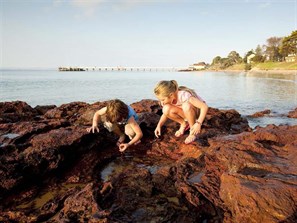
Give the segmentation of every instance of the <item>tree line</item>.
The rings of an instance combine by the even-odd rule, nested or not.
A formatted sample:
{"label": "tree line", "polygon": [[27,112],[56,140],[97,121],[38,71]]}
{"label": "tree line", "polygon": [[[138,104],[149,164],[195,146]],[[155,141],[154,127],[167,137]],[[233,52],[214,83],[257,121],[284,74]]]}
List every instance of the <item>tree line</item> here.
{"label": "tree line", "polygon": [[257,45],[254,51],[253,48],[245,54],[243,58],[235,51],[231,51],[226,58],[224,58],[217,56],[212,60],[211,67],[221,69],[225,69],[233,65],[241,63],[246,63],[246,69],[250,69],[250,66],[248,66],[248,57],[253,54],[253,57],[250,62],[261,63],[268,61],[278,62],[285,61],[286,56],[293,55],[297,56],[297,29],[288,36],[284,37],[271,37],[266,40],[266,44],[262,45],[263,46]]}

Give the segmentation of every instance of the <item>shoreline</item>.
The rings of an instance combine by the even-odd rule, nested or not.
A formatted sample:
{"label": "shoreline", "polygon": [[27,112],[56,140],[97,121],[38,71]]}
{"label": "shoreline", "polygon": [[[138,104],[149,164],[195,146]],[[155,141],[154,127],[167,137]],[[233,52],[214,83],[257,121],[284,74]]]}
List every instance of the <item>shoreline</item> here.
{"label": "shoreline", "polygon": [[245,72],[249,74],[284,74],[293,75],[297,75],[297,70],[263,70],[257,69],[253,69],[248,71],[242,70],[204,70],[202,71],[217,72],[225,72],[234,73],[241,72]]}
{"label": "shoreline", "polygon": [[297,75],[297,70],[263,70],[257,69],[253,69],[251,70],[246,73],[255,74],[253,73],[268,74],[284,74],[293,75]]}

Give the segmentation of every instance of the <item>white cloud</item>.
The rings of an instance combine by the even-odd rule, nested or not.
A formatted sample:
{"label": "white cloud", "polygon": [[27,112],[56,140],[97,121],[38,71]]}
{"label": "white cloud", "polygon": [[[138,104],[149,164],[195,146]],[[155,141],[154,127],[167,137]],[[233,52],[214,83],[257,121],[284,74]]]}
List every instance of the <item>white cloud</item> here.
{"label": "white cloud", "polygon": [[70,0],[70,5],[71,5],[78,8],[82,9],[84,15],[88,17],[91,17],[95,12],[98,7],[104,3],[108,1],[105,0]]}
{"label": "white cloud", "polygon": [[83,13],[75,16],[76,18],[80,18],[83,16],[90,17],[94,15],[98,9],[104,5],[109,4],[108,7],[112,10],[120,11],[121,10],[126,10],[137,6],[141,4],[148,4],[162,2],[177,2],[181,0],[53,0],[53,6],[55,7],[59,7],[63,5],[63,4],[67,4],[73,7],[80,9]]}
{"label": "white cloud", "polygon": [[53,6],[55,7],[59,7],[63,2],[63,0],[53,0]]}
{"label": "white cloud", "polygon": [[270,6],[272,4],[269,2],[264,2],[258,6],[260,7],[258,8],[266,8]]}
{"label": "white cloud", "polygon": [[105,2],[108,2],[105,0],[70,0],[70,4],[76,7],[83,8],[91,8],[96,7]]}
{"label": "white cloud", "polygon": [[124,10],[129,9],[137,5],[144,3],[144,2],[139,1],[125,0],[120,0],[114,4],[113,5],[113,9],[116,10]]}

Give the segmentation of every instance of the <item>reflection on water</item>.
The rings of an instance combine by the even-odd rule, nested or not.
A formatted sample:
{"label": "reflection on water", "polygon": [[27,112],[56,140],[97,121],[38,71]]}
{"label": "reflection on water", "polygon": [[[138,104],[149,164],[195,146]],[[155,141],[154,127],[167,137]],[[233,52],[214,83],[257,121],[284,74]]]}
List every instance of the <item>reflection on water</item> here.
{"label": "reflection on water", "polygon": [[[106,166],[102,168],[101,173],[101,180],[105,182],[110,180],[111,175],[116,175],[123,172],[128,169],[136,169],[143,168],[148,170],[151,174],[155,174],[160,167],[159,165],[161,164],[160,162],[156,162],[156,160],[153,162],[149,159],[145,157],[127,156],[129,157],[123,156],[125,157],[119,157],[107,164]],[[158,165],[155,164],[158,163]]]}
{"label": "reflection on water", "polygon": [[271,116],[267,117],[263,116],[265,117],[253,118],[247,118],[249,122],[249,124],[251,128],[255,128],[257,126],[266,126],[270,124],[279,125],[297,125],[297,119],[289,118],[281,116]]}
{"label": "reflection on water", "polygon": [[6,138],[13,139],[20,136],[21,135],[13,133],[9,133],[7,134],[1,135],[2,138]]}
{"label": "reflection on water", "polygon": [[259,73],[253,72],[247,72],[246,75],[248,77],[262,78],[266,78],[275,79],[279,81],[290,81],[297,82],[297,70],[295,74],[291,74],[275,73],[269,73],[257,72]]}
{"label": "reflection on water", "polygon": [[201,183],[202,182],[201,177],[204,176],[204,173],[202,172],[198,173],[197,173],[194,175],[189,176],[188,182],[191,183]]}
{"label": "reflection on water", "polygon": [[287,74],[263,74],[239,72],[225,73],[227,72],[131,72],[127,71],[121,72],[69,72],[47,71],[2,71],[0,74],[0,101],[5,101],[20,100],[25,101],[32,106],[48,104],[53,104],[58,105],[75,101],[82,101],[90,103],[107,100],[114,98],[118,98],[130,104],[145,99],[156,99],[153,93],[153,89],[157,82],[161,80],[176,80],[180,85],[184,85],[194,89],[208,104],[211,107],[222,109],[234,109],[246,116],[267,109],[271,109],[273,113],[279,114],[278,118],[271,119],[271,123],[275,122],[282,123],[282,115],[287,113],[297,107],[297,75]]}
{"label": "reflection on water", "polygon": [[87,184],[81,184],[77,183],[75,184],[62,184],[62,186],[51,190],[45,189],[39,192],[39,193],[34,199],[27,202],[23,203],[18,206],[17,205],[17,209],[28,209],[26,208],[33,209],[38,209],[40,208],[52,199],[60,195],[62,195],[69,189],[77,187],[82,188]]}

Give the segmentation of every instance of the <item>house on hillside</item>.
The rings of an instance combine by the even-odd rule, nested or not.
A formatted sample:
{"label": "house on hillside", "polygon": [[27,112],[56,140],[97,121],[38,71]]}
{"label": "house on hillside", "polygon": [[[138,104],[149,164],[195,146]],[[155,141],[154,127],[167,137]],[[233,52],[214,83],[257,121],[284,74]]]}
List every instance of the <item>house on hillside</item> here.
{"label": "house on hillside", "polygon": [[296,56],[297,58],[296,54],[289,54],[286,58],[285,56],[285,61],[288,62],[296,62],[297,60]]}
{"label": "house on hillside", "polygon": [[255,55],[256,54],[251,53],[253,54],[251,54],[248,56],[247,57],[247,63],[250,64],[253,57],[254,59]]}
{"label": "house on hillside", "polygon": [[204,62],[198,62],[200,63],[196,63],[194,64],[189,66],[189,69],[196,70],[202,70],[206,68],[206,63]]}

